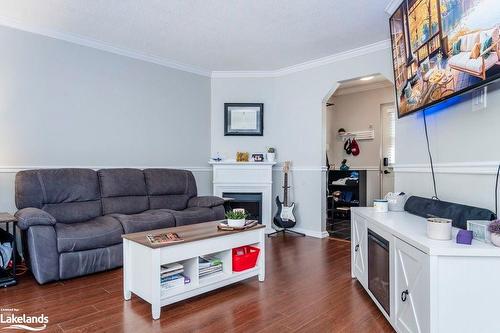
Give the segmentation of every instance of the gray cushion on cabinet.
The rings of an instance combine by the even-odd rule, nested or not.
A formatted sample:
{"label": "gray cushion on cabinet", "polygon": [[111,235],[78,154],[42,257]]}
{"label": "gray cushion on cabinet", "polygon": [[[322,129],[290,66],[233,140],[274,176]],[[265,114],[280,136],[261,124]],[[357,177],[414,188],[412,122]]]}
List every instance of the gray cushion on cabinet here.
{"label": "gray cushion on cabinet", "polygon": [[31,170],[21,171],[16,174],[16,206],[20,208],[33,207],[48,211],[57,221],[66,223],[77,222],[87,220],[101,215],[99,184],[96,171],[89,169],[64,168],[62,169],[51,169]]}
{"label": "gray cushion on cabinet", "polygon": [[196,207],[192,207],[181,211],[167,210],[175,216],[176,226],[187,225],[192,224],[212,221],[216,220],[216,216],[215,211],[210,208]]}
{"label": "gray cushion on cabinet", "polygon": [[119,221],[109,216],[101,216],[89,221],[78,223],[67,224],[63,223],[57,223],[55,226],[57,237],[57,247],[59,252],[71,252],[91,249],[105,247],[121,243],[121,236],[123,232],[123,229]]}
{"label": "gray cushion on cabinet", "polygon": [[59,274],[61,279],[66,279],[116,268],[122,266],[123,262],[123,256],[122,243],[107,247],[75,252],[62,253],[59,258]]}
{"label": "gray cushion on cabinet", "polygon": [[42,210],[37,208],[33,208],[29,207],[30,208],[24,208],[16,212],[15,216],[18,220],[17,226],[22,230],[27,230],[29,227],[37,225],[47,225],[52,226],[56,223],[56,219],[48,213]]}
{"label": "gray cushion on cabinet", "polygon": [[190,199],[188,203],[188,207],[206,207],[208,208],[217,206],[225,204],[224,203],[224,199],[214,196],[197,196],[199,197],[194,197]]}
{"label": "gray cushion on cabinet", "polygon": [[129,215],[119,214],[115,214],[109,215],[118,220],[122,225],[125,233],[131,233],[164,228],[173,227],[175,226],[175,221],[174,217],[170,212],[163,210],[150,210],[137,214]]}
{"label": "gray cushion on cabinet", "polygon": [[104,169],[98,171],[101,189],[103,212],[104,215],[116,213],[121,214],[132,214],[141,212],[149,209],[149,201],[147,195],[146,184],[143,171],[138,169],[123,168],[121,169]]}

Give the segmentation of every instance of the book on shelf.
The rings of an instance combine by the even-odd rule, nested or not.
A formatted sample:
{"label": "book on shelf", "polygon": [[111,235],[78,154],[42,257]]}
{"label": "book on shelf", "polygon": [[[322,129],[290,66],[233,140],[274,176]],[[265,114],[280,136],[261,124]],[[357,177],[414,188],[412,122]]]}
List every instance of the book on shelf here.
{"label": "book on shelf", "polygon": [[210,275],[215,273],[222,272],[222,266],[216,266],[218,267],[214,267],[213,269],[201,271],[200,269],[199,276],[200,278],[203,277]]}
{"label": "book on shelf", "polygon": [[174,233],[168,232],[170,233],[150,234],[146,236],[150,243],[153,244],[167,244],[171,243],[180,242],[184,240],[176,233]]}
{"label": "book on shelf", "polygon": [[214,256],[203,256],[198,258],[199,264],[199,277],[203,277],[214,273],[222,271],[222,261],[221,259]]}
{"label": "book on shelf", "polygon": [[161,280],[161,286],[162,288],[167,289],[173,288],[185,285],[190,283],[190,278],[184,275],[179,273],[179,274],[172,275],[167,277],[162,277]]}
{"label": "book on shelf", "polygon": [[161,265],[161,269],[160,272],[162,277],[163,277],[169,276],[177,274],[182,273],[184,272],[184,268],[182,264],[178,263],[170,263],[172,264],[167,264]]}

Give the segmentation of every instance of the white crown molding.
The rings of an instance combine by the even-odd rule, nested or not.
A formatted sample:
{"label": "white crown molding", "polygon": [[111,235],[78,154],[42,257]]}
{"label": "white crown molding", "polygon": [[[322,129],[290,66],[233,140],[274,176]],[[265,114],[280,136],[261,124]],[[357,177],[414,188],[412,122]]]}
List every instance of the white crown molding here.
{"label": "white crown molding", "polygon": [[384,11],[390,15],[392,15],[400,5],[403,1],[404,0],[390,0],[386,6]]}
{"label": "white crown molding", "polygon": [[390,48],[390,40],[385,40],[350,50],[338,53],[325,57],[276,70],[262,71],[213,71],[211,75],[212,78],[255,78],[274,77],[278,77],[287,75],[318,67],[360,56],[383,50]]}
{"label": "white crown molding", "polygon": [[0,166],[0,173],[16,173],[20,171],[26,170],[43,169],[50,169],[73,168],[78,168],[98,170],[101,169],[124,168],[132,168],[139,169],[156,168],[179,169],[188,170],[192,172],[211,172],[213,168],[206,166],[207,167],[199,166]]}
{"label": "white crown molding", "polygon": [[199,75],[215,78],[249,78],[278,77],[306,70],[363,55],[390,48],[390,40],[385,40],[328,56],[275,70],[259,71],[210,71],[206,69],[156,56],[146,54],[133,50],[117,47],[105,42],[65,32],[58,31],[28,24],[4,16],[0,16],[0,25],[28,32],[45,36],[96,49],[155,64]]}
{"label": "white crown molding", "polygon": [[0,25],[56,39],[112,53],[163,66],[203,76],[210,76],[210,71],[199,67],[181,63],[164,58],[145,54],[140,52],[128,49],[117,47],[105,42],[69,33],[57,31],[31,25],[9,18],[0,15]]}
{"label": "white crown molding", "polygon": [[[500,163],[499,161],[486,161],[484,162],[466,162],[444,163],[438,163],[434,164],[434,169],[435,173],[446,174],[482,175],[496,175],[497,170]],[[394,172],[399,173],[430,173],[431,169],[429,164],[396,164],[394,167]]]}
{"label": "white crown molding", "polygon": [[339,88],[339,89],[335,91],[334,96],[346,95],[351,94],[368,91],[378,89],[384,88],[393,87],[392,83],[391,83],[387,81],[382,81],[384,82],[378,82],[370,84],[356,86],[352,87],[344,88]]}

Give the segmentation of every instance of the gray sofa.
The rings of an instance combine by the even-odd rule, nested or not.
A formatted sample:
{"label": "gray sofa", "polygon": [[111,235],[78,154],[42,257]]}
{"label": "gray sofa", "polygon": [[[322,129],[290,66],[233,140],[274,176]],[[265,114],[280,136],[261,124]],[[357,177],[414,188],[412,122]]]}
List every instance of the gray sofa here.
{"label": "gray sofa", "polygon": [[15,191],[16,206],[20,210],[16,213],[19,228],[24,231],[31,269],[37,281],[41,284],[53,281],[75,277],[118,267],[122,265],[122,234],[217,220],[224,217],[223,199],[210,196],[198,197],[195,179],[190,171],[167,169],[105,169],[97,171],[89,169],[44,169],[22,171],[16,174]]}

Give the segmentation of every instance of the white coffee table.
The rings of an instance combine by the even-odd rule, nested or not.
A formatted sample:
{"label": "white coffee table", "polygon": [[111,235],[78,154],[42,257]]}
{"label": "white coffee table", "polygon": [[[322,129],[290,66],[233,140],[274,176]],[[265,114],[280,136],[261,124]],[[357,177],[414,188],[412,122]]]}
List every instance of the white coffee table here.
{"label": "white coffee table", "polygon": [[[125,300],[130,300],[132,292],[152,305],[152,319],[160,319],[161,307],[255,276],[263,283],[265,276],[265,228],[262,224],[243,231],[220,231],[216,228],[220,221],[204,223],[123,235],[123,248],[124,296]],[[184,265],[184,273],[192,280],[189,284],[171,289],[165,290],[161,288],[160,277],[160,266],[165,264],[179,262]],[[232,249],[247,245],[251,245],[260,249],[256,267],[240,272],[232,272]],[[214,254],[223,261],[223,271],[202,278],[198,278],[198,256]],[[156,234],[164,232],[175,232],[185,241],[164,245],[152,245],[146,238],[146,234]]]}

